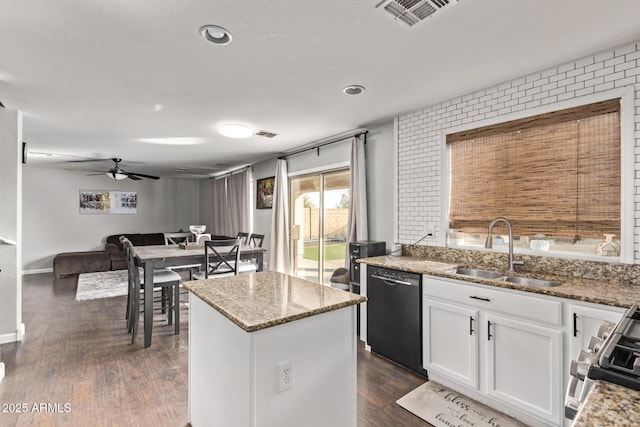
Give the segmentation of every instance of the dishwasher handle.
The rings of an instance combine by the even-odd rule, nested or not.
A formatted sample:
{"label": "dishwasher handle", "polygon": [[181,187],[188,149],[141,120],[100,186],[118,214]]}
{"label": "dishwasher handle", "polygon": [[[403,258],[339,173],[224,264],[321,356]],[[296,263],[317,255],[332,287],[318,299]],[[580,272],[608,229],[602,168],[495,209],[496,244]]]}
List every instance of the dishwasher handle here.
{"label": "dishwasher handle", "polygon": [[370,277],[373,278],[382,280],[387,283],[390,284],[397,285],[414,286],[418,286],[418,285],[407,281],[403,281],[395,279],[388,278],[377,275],[371,274]]}

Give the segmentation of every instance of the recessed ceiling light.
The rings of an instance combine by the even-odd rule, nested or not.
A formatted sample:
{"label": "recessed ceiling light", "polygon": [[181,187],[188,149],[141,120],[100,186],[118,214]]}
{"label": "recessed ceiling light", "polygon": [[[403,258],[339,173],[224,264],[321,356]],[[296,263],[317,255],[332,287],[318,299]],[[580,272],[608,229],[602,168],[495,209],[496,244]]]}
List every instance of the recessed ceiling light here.
{"label": "recessed ceiling light", "polygon": [[365,87],[361,85],[350,85],[346,87],[343,90],[344,93],[350,95],[357,95],[361,94],[365,91]]}
{"label": "recessed ceiling light", "polygon": [[243,125],[237,124],[226,124],[219,127],[218,130],[222,135],[232,138],[247,138],[253,135],[253,131],[248,127]]}
{"label": "recessed ceiling light", "polygon": [[213,25],[205,25],[200,28],[200,33],[204,39],[212,43],[220,45],[225,45],[229,44],[232,40],[232,36],[230,32],[224,28],[219,26]]}

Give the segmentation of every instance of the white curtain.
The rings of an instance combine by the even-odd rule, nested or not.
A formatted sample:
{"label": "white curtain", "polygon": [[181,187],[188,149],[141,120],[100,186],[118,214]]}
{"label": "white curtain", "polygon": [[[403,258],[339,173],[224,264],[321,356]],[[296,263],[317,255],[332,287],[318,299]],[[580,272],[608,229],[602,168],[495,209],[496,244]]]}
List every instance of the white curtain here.
{"label": "white curtain", "polygon": [[239,232],[249,232],[248,188],[250,180],[250,168],[245,170],[235,173],[227,177],[228,224],[227,233],[225,235],[233,237]]}
{"label": "white curtain", "polygon": [[210,185],[211,219],[211,229],[209,232],[214,235],[220,235],[234,237],[238,231],[249,231],[248,191],[248,187],[250,179],[250,168],[245,170],[211,180]]}
{"label": "white curtain", "polygon": [[350,173],[350,193],[351,199],[349,211],[347,246],[347,255],[345,261],[346,266],[348,266],[348,251],[349,243],[368,239],[367,204],[366,168],[365,147],[365,135],[361,135],[352,137],[351,146]]}
{"label": "white curtain", "polygon": [[286,159],[278,159],[276,165],[271,231],[269,251],[269,270],[289,274],[290,270],[289,245],[289,209],[288,180],[287,163]]}
{"label": "white curtain", "polygon": [[211,226],[211,230],[207,231],[214,235],[226,235],[226,225],[227,219],[226,215],[227,209],[227,203],[226,196],[227,192],[226,187],[227,182],[226,177],[211,179],[210,183],[211,221],[210,219]]}

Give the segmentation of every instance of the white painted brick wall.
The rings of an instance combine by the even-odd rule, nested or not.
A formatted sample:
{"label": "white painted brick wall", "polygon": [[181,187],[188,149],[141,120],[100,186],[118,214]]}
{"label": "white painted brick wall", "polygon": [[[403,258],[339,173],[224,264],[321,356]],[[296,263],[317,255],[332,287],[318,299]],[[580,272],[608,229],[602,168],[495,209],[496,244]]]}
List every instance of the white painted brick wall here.
{"label": "white painted brick wall", "polygon": [[[640,42],[606,51],[517,79],[400,116],[398,122],[398,238],[400,243],[412,243],[422,237],[427,227],[434,228],[437,242],[444,231],[440,229],[442,208],[441,179],[442,172],[441,157],[441,133],[443,129],[469,124],[537,107],[640,83]],[[634,198],[634,257],[636,263],[640,263],[640,90],[635,90],[635,157],[634,194],[629,196]]]}

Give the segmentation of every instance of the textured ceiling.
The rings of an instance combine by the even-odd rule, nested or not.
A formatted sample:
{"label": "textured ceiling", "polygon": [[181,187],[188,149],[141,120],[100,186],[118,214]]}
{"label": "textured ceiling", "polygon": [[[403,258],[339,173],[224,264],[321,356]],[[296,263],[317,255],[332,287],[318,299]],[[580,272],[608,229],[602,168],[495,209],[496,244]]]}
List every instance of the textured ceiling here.
{"label": "textured ceiling", "polygon": [[[187,174],[207,174],[263,159],[311,142],[357,128],[542,69],[640,39],[640,2],[636,0],[597,1],[593,0],[465,0],[410,28],[375,7],[379,0],[290,0],[204,1],[150,0],[126,1],[38,0],[20,1],[0,0],[0,99],[7,108],[21,110],[24,115],[24,138],[32,151],[67,155],[32,156],[29,166],[108,169],[110,162],[64,164],[64,160],[120,156],[126,169],[164,175],[175,174],[173,168],[188,168]],[[279,134],[272,139],[255,136],[244,140],[233,140],[220,136],[214,129],[223,122],[236,122]],[[204,41],[197,30],[204,24],[218,24],[230,30],[235,38],[229,46],[215,46]],[[351,83],[364,85],[368,90],[361,96],[347,96],[340,90]],[[142,139],[165,139],[188,138],[186,145],[153,144]]]}

